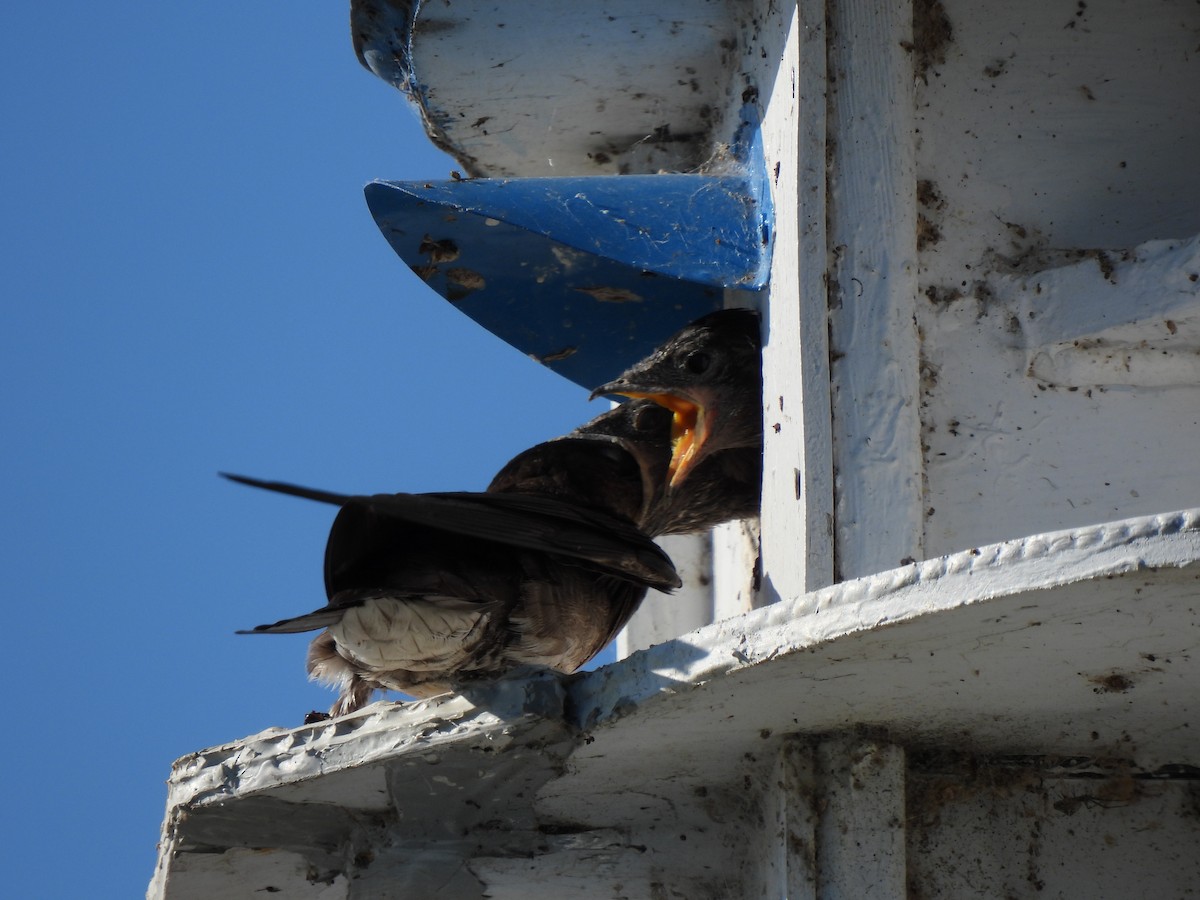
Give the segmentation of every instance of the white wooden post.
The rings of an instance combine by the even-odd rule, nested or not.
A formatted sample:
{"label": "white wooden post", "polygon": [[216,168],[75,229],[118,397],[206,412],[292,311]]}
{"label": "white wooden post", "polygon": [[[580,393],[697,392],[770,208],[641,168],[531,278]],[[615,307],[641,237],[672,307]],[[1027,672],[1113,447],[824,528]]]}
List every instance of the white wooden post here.
{"label": "white wooden post", "polygon": [[821,742],[816,752],[819,777],[818,804],[822,810],[818,830],[817,868],[820,900],[870,900],[877,897],[898,900],[907,896],[905,869],[905,755],[902,747],[847,737]]}
{"label": "white wooden post", "polygon": [[834,581],[833,471],[829,373],[826,207],[826,56],[825,3],[805,0],[798,4],[758,3],[759,14],[767,20],[757,46],[749,46],[747,57],[764,89],[764,150],[775,203],[775,239],[768,302],[768,336],[764,349],[764,482],[762,516],[763,591],[769,601],[797,597]]}
{"label": "white wooden post", "polygon": [[766,819],[767,839],[772,850],[764,866],[762,896],[782,900],[817,900],[817,836],[818,808],[816,777],[813,750],[808,744],[790,738],[782,743],[767,785]]}
{"label": "white wooden post", "polygon": [[909,0],[845,0],[829,5],[830,161],[829,207],[830,301],[836,512],[836,581],[882,571],[921,557],[923,527],[918,373],[919,351],[914,315],[917,290],[913,81],[912,35],[913,9]]}

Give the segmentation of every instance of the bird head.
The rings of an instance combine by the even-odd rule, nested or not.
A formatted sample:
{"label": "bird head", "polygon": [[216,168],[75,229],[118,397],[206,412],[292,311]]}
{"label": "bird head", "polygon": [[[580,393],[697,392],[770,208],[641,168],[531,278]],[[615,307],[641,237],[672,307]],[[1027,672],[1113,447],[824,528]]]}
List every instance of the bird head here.
{"label": "bird head", "polygon": [[761,445],[761,344],[758,314],[751,310],[735,309],[714,312],[688,325],[647,357],[617,378],[595,389],[590,396],[615,395],[652,401],[672,412],[669,487],[678,487],[701,460],[712,453],[727,448]]}

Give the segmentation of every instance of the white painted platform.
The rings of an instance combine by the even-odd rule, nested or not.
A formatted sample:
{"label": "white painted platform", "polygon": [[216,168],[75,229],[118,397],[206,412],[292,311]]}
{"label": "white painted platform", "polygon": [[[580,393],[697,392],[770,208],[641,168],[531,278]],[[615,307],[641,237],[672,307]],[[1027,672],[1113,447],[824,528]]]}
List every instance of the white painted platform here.
{"label": "white painted platform", "polygon": [[[1139,883],[1200,886],[1200,855],[1182,850],[1200,838],[1200,817],[1165,812],[1193,808],[1200,771],[1200,509],[981,547],[845,583],[715,624],[559,685],[555,680],[505,683],[472,699],[450,697],[413,704],[377,703],[356,715],[315,726],[269,732],[181,759],[174,768],[162,861],[151,897],[249,897],[274,888],[290,897],[692,897],[784,896],[767,885],[809,863],[849,886],[862,877],[899,879],[883,896],[903,896],[905,878],[922,871],[956,897],[973,872],[998,874],[997,888],[1011,877],[1015,896],[1033,895],[1034,880],[1069,895],[1079,852],[1066,833],[1077,828],[1104,846],[1112,886],[1088,896],[1121,897]],[[838,816],[859,817],[880,847],[876,860],[838,847]],[[799,843],[782,840],[770,812],[783,803],[804,830]],[[1009,872],[1005,847],[1028,839],[1049,847]],[[780,791],[778,765],[799,766],[803,790]],[[960,873],[933,861],[969,852],[973,861]],[[857,776],[837,773],[875,759]]]}

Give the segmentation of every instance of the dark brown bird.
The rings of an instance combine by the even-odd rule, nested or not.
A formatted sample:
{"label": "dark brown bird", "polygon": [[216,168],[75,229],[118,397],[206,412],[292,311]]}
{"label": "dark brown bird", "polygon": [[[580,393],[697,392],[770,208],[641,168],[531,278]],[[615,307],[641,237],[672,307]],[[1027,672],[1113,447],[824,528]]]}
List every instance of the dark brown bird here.
{"label": "dark brown bird", "polygon": [[668,556],[631,522],[642,501],[635,461],[617,447],[595,442],[587,447],[552,448],[548,457],[586,461],[595,483],[559,476],[553,463],[488,492],[354,496],[228,474],[236,482],[341,506],[327,541],[325,560],[326,606],[308,614],[257,627],[248,633],[287,633],[327,629],[310,644],[307,665],[310,676],[341,689],[331,715],[350,713],[368,702],[375,689],[391,689],[423,698],[530,667],[572,673],[598,653],[629,619],[650,587],[668,591],[681,584]]}
{"label": "dark brown bird", "polygon": [[673,413],[671,436],[672,451],[668,468],[668,491],[680,488],[702,462],[721,451],[756,447],[761,456],[762,438],[762,409],[761,342],[758,314],[752,310],[732,309],[713,312],[686,326],[646,358],[615,379],[593,390],[592,397],[609,394],[648,399],[665,407]]}
{"label": "dark brown bird", "polygon": [[[635,496],[634,479],[640,483],[640,504],[630,518],[649,536],[700,532],[727,521],[755,516],[759,513],[761,481],[761,449],[754,445],[715,452],[698,463],[683,487],[668,491],[673,413],[652,400],[630,400],[596,417],[563,437],[536,446],[516,456],[496,476],[488,490],[504,489],[513,480],[527,480],[550,469],[557,477],[569,477],[578,484],[573,490],[620,488],[624,493],[623,507],[628,516]],[[610,454],[627,453],[633,465],[611,468],[613,475],[603,482],[595,479],[586,462],[593,451],[580,452],[572,461],[561,448],[578,445],[585,446],[604,440],[613,444]]]}

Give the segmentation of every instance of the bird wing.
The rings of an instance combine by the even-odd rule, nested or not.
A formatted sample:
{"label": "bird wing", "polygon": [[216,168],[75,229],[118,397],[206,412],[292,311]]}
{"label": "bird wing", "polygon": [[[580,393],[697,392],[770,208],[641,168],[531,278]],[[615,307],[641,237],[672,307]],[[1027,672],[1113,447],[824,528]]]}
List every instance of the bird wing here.
{"label": "bird wing", "polygon": [[542,494],[459,493],[388,494],[354,498],[343,509],[360,506],[386,517],[499,544],[550,553],[601,572],[666,591],[681,586],[681,581],[669,556],[633,524],[602,512]]}
{"label": "bird wing", "polygon": [[670,558],[648,536],[626,521],[594,509],[543,495],[463,492],[413,494],[348,495],[276,481],[269,481],[228,473],[219,473],[225,478],[244,485],[344,507],[353,502],[388,517],[449,532],[560,555],[618,577],[630,579],[667,592],[682,584]]}

